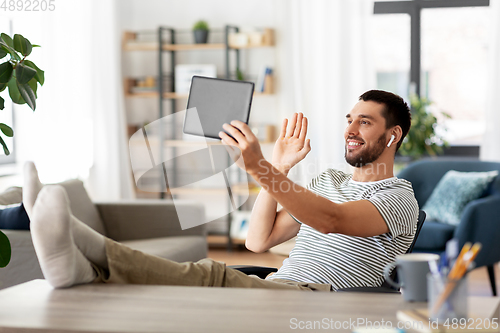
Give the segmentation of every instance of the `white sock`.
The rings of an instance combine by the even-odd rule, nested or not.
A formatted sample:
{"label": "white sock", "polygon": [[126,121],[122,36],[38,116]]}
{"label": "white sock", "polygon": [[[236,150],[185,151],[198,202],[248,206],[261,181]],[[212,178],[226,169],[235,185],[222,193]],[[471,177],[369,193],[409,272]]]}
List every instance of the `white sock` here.
{"label": "white sock", "polygon": [[70,215],[73,239],[77,247],[88,260],[102,268],[108,269],[108,265],[105,247],[105,237],[84,223],[78,220],[75,216]]}
{"label": "white sock", "polygon": [[[74,241],[78,248],[86,258],[90,260],[93,263],[103,268],[107,269],[108,267],[105,250],[105,240],[103,236],[75,217],[71,213],[71,228]],[[33,207],[37,197],[44,185],[40,182],[37,170],[33,162],[30,161],[25,163],[24,170],[23,203],[29,217],[31,218]]]}
{"label": "white sock", "polygon": [[39,179],[37,170],[33,162],[28,161],[24,166],[24,174],[23,197],[23,204],[27,213],[28,217],[31,219],[33,207],[39,193],[43,186]]}
{"label": "white sock", "polygon": [[31,222],[31,231],[34,247],[44,276],[53,287],[58,288],[70,287],[77,284],[90,283],[95,279],[96,275],[90,263],[82,254],[74,243],[71,228],[69,204],[65,190],[60,186],[45,186],[40,192],[33,208]]}

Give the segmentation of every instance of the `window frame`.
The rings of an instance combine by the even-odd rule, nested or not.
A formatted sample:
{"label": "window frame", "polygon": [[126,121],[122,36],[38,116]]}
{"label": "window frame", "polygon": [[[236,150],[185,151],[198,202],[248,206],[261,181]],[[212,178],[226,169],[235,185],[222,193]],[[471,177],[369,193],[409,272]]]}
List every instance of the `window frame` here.
{"label": "window frame", "polygon": [[[442,8],[484,7],[490,6],[490,0],[405,0],[401,1],[375,1],[373,14],[377,15],[382,14],[406,14],[410,15],[410,29],[411,33],[410,40],[410,86],[412,90],[417,96],[421,96],[421,13],[423,9]],[[470,156],[479,157],[479,153],[475,153],[476,149],[471,150],[466,148],[469,146],[457,146],[456,152],[452,155],[463,153],[463,156]],[[448,156],[447,152],[451,147],[445,150],[444,154]],[[475,148],[480,146],[470,146]]]}

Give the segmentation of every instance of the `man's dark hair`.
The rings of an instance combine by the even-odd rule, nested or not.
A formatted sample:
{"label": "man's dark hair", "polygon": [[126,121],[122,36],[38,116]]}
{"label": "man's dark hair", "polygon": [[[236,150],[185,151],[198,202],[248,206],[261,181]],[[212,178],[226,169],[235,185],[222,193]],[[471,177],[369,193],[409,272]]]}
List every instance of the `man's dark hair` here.
{"label": "man's dark hair", "polygon": [[407,103],[398,95],[388,92],[380,90],[371,90],[362,94],[359,98],[360,101],[372,101],[384,105],[385,107],[382,112],[382,116],[386,119],[386,129],[399,125],[402,129],[402,137],[397,146],[396,151],[399,149],[411,126],[411,112]]}

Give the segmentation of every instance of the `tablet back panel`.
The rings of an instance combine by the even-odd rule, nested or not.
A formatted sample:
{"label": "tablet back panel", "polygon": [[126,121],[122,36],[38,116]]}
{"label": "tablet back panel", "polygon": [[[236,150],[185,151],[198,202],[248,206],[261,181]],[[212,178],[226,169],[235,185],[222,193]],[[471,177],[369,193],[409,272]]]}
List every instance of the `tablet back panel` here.
{"label": "tablet back panel", "polygon": [[[183,131],[183,133],[220,139],[218,133],[223,130],[222,125],[225,123],[229,123],[233,120],[239,120],[248,124],[249,117],[255,83],[249,82],[210,78],[197,76],[193,76],[190,91]],[[193,120],[194,113],[192,108],[196,108],[200,121],[200,123]],[[202,131],[198,126],[201,122]]]}

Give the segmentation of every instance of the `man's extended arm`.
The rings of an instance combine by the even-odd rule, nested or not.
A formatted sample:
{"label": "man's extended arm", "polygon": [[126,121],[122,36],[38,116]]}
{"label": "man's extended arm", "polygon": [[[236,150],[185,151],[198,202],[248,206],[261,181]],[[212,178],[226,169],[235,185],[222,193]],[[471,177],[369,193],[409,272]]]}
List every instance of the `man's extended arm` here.
{"label": "man's extended arm", "polygon": [[[290,213],[300,221],[310,226],[323,233],[339,233],[354,236],[368,237],[382,234],[389,231],[388,227],[381,215],[373,204],[367,200],[353,201],[340,204],[335,203],[308,190],[296,184],[277,170],[268,162],[264,160],[265,161],[260,161],[259,166],[252,168],[249,173],[266,191]],[[282,189],[291,189],[286,192]]]}
{"label": "man's extended arm", "polygon": [[389,231],[388,227],[381,215],[373,204],[367,200],[355,201],[337,204],[310,191],[296,184],[263,158],[258,141],[247,125],[239,121],[232,121],[231,125],[225,124],[224,129],[230,133],[236,140],[221,131],[220,136],[225,144],[232,145],[238,147],[244,159],[246,170],[263,188],[272,198],[281,204],[283,208],[302,222],[324,233],[340,233],[348,235],[365,237],[379,235]]}

